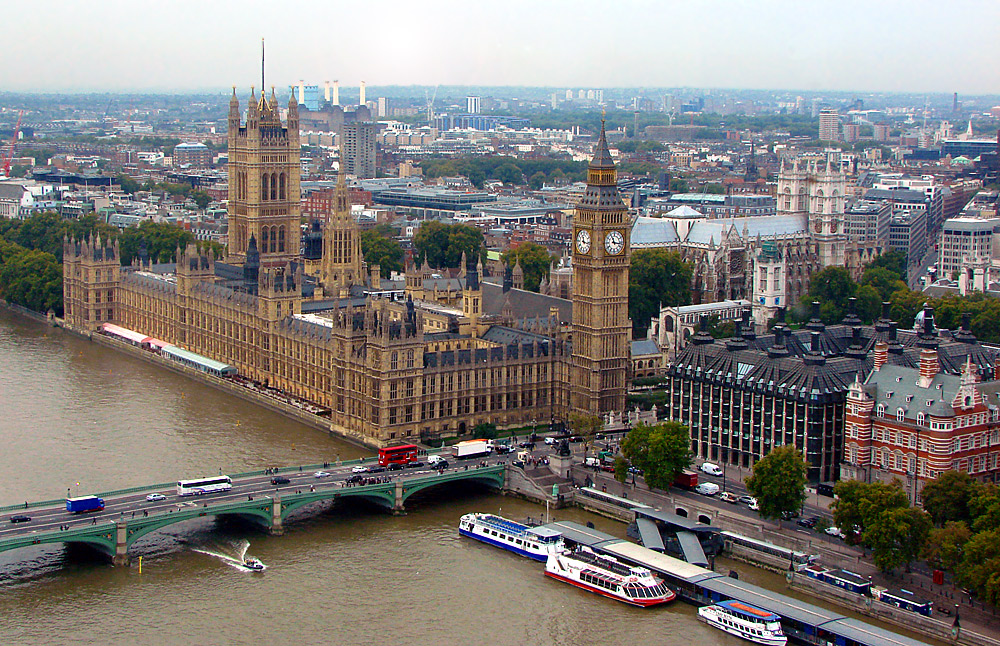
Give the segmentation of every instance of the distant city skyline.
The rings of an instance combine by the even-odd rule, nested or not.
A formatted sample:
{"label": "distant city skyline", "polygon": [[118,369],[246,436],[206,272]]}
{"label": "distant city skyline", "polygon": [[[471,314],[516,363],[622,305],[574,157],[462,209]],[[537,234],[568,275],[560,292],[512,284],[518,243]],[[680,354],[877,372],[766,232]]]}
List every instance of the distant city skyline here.
{"label": "distant city skyline", "polygon": [[1,90],[24,92],[141,91],[192,91],[260,85],[260,38],[267,41],[266,85],[284,88],[303,79],[310,85],[339,79],[341,87],[403,85],[539,86],[585,88],[640,87],[693,87],[835,91],[994,94],[1000,90],[1000,70],[988,63],[1000,57],[1000,45],[992,31],[1000,21],[1000,3],[970,0],[942,4],[928,0],[872,2],[848,1],[835,5],[768,0],[747,3],[719,0],[701,2],[557,0],[541,3],[519,0],[473,3],[445,0],[430,5],[388,0],[361,3],[304,1],[296,5],[229,1],[172,3],[114,0],[83,4],[41,0],[18,12],[18,27],[4,34],[8,59],[0,74]]}

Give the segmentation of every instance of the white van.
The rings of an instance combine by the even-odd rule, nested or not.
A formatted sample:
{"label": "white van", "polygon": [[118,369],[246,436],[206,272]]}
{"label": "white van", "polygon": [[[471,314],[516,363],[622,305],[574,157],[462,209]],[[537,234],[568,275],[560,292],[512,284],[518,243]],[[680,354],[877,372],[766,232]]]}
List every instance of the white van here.
{"label": "white van", "polygon": [[434,454],[436,455],[430,455],[427,460],[428,464],[433,465],[446,461],[445,458],[440,455]]}
{"label": "white van", "polygon": [[700,470],[709,475],[716,476],[723,476],[723,470],[717,464],[706,462],[701,465]]}
{"label": "white van", "polygon": [[711,483],[702,483],[693,488],[697,493],[708,496],[712,496],[718,494],[720,490],[719,484]]}

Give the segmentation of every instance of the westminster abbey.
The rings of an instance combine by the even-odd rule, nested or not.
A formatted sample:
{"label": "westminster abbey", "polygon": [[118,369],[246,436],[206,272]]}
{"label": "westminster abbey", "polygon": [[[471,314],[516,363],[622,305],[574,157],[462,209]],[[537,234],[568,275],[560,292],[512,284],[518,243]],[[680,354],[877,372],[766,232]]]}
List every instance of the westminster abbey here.
{"label": "westminster abbey", "polygon": [[602,131],[588,174],[588,189],[577,210],[573,245],[574,287],[572,302],[482,281],[482,264],[465,258],[456,272],[408,267],[406,280],[396,285],[379,277],[379,268],[365,265],[344,179],[340,179],[325,222],[309,223],[301,251],[299,110],[293,93],[283,124],[276,98],[251,95],[244,120],[234,90],[229,111],[229,245],[224,263],[191,246],[177,251],[176,263],[153,264],[143,252],[132,266],[122,267],[116,241],[66,240],[64,258],[64,304],[66,325],[91,332],[110,322],[238,368],[240,378],[263,384],[330,410],[330,431],[375,446],[464,435],[485,421],[504,427],[564,420],[573,412],[596,414],[624,411],[630,323],[627,317],[627,292],[630,251],[628,214],[616,187],[616,172]]}

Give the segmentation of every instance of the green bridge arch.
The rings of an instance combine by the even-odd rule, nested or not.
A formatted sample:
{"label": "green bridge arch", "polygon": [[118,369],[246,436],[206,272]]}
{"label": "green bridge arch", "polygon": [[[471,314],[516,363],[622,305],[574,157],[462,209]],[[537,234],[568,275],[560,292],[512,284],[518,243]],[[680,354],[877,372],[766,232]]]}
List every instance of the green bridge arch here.
{"label": "green bridge arch", "polygon": [[93,525],[72,526],[67,530],[48,530],[0,540],[0,552],[46,544],[65,543],[78,543],[89,544],[100,551],[113,557],[116,563],[128,563],[127,551],[136,541],[149,534],[178,523],[209,516],[237,516],[249,519],[280,534],[284,520],[295,511],[312,503],[351,497],[363,498],[391,510],[402,511],[404,502],[414,494],[440,485],[462,481],[480,482],[499,489],[503,487],[505,480],[505,467],[500,465],[409,478],[405,480],[350,487],[337,487],[279,492],[278,496],[260,495],[251,499],[212,504],[196,498],[188,505],[146,516],[132,517],[123,515],[117,520],[109,520]]}

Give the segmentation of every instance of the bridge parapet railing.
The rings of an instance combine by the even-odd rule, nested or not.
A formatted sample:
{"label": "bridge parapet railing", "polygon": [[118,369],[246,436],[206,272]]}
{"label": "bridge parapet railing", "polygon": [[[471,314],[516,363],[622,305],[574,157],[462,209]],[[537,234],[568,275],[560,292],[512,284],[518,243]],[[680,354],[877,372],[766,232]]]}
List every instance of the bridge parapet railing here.
{"label": "bridge parapet railing", "polygon": [[[376,457],[363,457],[357,459],[302,465],[297,465],[256,470],[229,474],[231,478],[237,479],[269,475],[295,473],[333,468],[337,466],[350,466],[372,464],[377,462]],[[171,482],[125,488],[101,492],[93,494],[103,498],[168,489],[176,487],[176,480]],[[63,505],[66,499],[59,499],[31,502],[24,504],[14,504],[0,507],[0,513],[27,509],[44,508]],[[429,455],[440,451],[428,451]]]}

